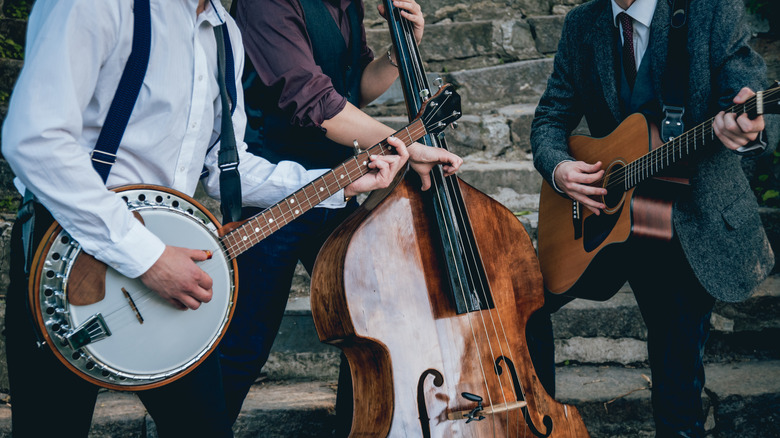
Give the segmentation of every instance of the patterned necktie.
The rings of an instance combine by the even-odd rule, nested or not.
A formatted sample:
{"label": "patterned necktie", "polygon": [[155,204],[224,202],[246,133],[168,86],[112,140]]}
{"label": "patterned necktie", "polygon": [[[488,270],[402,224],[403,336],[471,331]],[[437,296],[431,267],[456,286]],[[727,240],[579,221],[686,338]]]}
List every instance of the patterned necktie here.
{"label": "patterned necktie", "polygon": [[633,36],[633,20],[629,15],[622,11],[618,16],[621,23],[623,39],[623,47],[622,54],[623,66],[629,85],[633,88],[637,72],[636,68],[634,51]]}

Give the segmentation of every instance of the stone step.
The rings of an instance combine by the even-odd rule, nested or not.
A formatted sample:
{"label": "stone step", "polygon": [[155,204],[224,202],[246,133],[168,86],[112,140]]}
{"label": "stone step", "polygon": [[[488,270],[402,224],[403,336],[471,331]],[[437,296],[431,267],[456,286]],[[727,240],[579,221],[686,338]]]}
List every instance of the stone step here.
{"label": "stone step", "polygon": [[[557,363],[607,364],[614,363],[628,365],[644,364],[647,360],[646,331],[641,315],[629,287],[625,285],[613,298],[602,302],[581,299],[573,301],[552,315]],[[780,273],[769,277],[748,300],[741,303],[716,303],[711,321],[712,330],[705,354],[705,361],[712,363],[743,359],[780,359],[780,345],[776,341],[780,332]],[[310,304],[306,291],[307,274],[300,268],[297,275],[301,289],[290,300],[277,337],[264,370],[270,379],[335,378],[338,372],[339,349],[319,342],[311,315]]]}
{"label": "stone step", "polygon": [[[562,366],[557,369],[557,401],[575,406],[579,411],[592,437],[632,438],[654,436],[647,369],[616,366]],[[703,397],[707,420],[705,426],[712,437],[761,438],[780,435],[780,411],[776,408],[780,400],[780,361],[765,360],[710,364],[705,365],[707,380]],[[333,437],[336,390],[335,379],[315,381],[264,381],[252,387],[234,429],[236,438],[255,437]],[[157,436],[154,424],[134,394],[105,391],[99,395],[90,437],[130,437],[153,438]],[[0,436],[10,436],[10,406],[0,404]]]}

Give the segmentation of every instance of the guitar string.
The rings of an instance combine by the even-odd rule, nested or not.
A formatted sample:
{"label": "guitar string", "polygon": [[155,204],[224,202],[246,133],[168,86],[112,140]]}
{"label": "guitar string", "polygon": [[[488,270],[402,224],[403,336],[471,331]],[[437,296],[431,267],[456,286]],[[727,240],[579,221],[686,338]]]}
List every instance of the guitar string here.
{"label": "guitar string", "polygon": [[[694,151],[698,146],[698,136],[703,139],[707,136],[713,139],[712,123],[715,118],[711,118],[696,127],[677,137],[612,173],[616,177],[611,179],[607,187],[612,187],[623,184],[627,180],[629,171],[636,180],[649,176],[653,171],[664,167],[663,163],[664,159],[669,165],[670,158],[674,159],[678,154],[682,159],[683,142],[685,142],[686,153],[690,155],[690,147],[689,142],[692,137]],[[725,111],[735,113],[738,108],[742,107],[744,114],[755,108],[756,99],[752,98],[751,100],[743,104],[734,105]],[[775,90],[768,90],[765,95],[775,94]],[[774,103],[772,99],[766,99],[764,103]]]}
{"label": "guitar string", "polygon": [[[683,141],[685,141],[688,156],[691,152],[688,142],[692,137],[694,142],[693,149],[698,147],[697,138],[714,137],[712,126],[714,117],[705,121],[688,131],[640,157],[637,159],[593,183],[592,186],[604,186],[604,180],[608,179],[607,188],[625,187],[625,183],[631,174],[638,182],[650,176],[654,169],[662,168],[664,159],[669,163],[669,158],[673,158],[678,155],[682,158]],[[741,107],[743,113],[747,113],[756,108],[757,101],[755,96],[745,103],[732,106],[723,111],[730,112],[737,112]],[[764,106],[779,101],[773,96],[780,92],[780,89],[771,89],[764,92]]]}
{"label": "guitar string", "polygon": [[[447,198],[448,204],[454,207],[460,207],[461,211],[455,211],[454,213],[463,217],[465,212],[460,202],[453,202],[453,198],[450,194],[454,189],[454,185],[458,182],[449,177],[444,177],[441,166],[437,166],[435,171],[439,174],[443,182],[449,187],[444,192],[444,196]],[[479,312],[482,324],[482,328],[485,332],[488,345],[493,362],[493,366],[494,372],[496,359],[486,322],[485,321],[484,312]],[[416,47],[416,43],[412,39],[412,33],[409,22],[405,20],[401,20],[401,24],[405,27],[405,36],[409,47],[412,48]],[[486,374],[480,358],[479,362],[481,368],[490,406],[494,406],[493,399],[487,380]],[[439,185],[438,179],[434,176],[432,182],[440,208],[442,212],[446,211],[440,198],[441,192],[438,187]],[[464,244],[462,234],[458,233],[457,236],[461,244],[461,248],[468,252],[471,249],[472,263],[476,264],[478,260],[474,255],[473,248],[468,245]],[[479,345],[474,327],[474,325],[471,320],[471,312],[467,312],[467,319],[471,328],[475,345]],[[425,84],[422,72],[422,67],[411,72],[417,76],[418,84]],[[504,399],[504,404],[506,407],[507,403],[504,394],[503,383],[499,377],[498,381],[501,389],[501,394]],[[463,299],[467,306],[469,301],[465,296],[466,290],[461,283],[461,290],[463,295]],[[495,321],[492,317],[492,312],[488,309],[488,314],[491,318],[492,323],[496,336]],[[481,289],[486,304],[487,302],[486,291],[483,286]],[[449,226],[445,221],[444,225],[448,231]],[[412,56],[412,61],[416,64],[416,58]],[[495,421],[495,416],[492,416],[491,423]],[[449,247],[452,252],[452,245],[450,241]],[[477,349],[478,356],[481,356],[481,352]],[[503,349],[499,341],[499,345],[503,354]],[[469,224],[468,220],[460,223]],[[447,239],[452,234],[447,232]],[[460,270],[456,264],[456,270]],[[460,281],[460,275],[458,275],[458,281]],[[458,256],[453,253],[453,257]],[[475,280],[469,279],[470,282]],[[514,387],[510,386],[514,391]],[[456,200],[459,197],[455,196]],[[475,287],[475,293],[477,288]]]}

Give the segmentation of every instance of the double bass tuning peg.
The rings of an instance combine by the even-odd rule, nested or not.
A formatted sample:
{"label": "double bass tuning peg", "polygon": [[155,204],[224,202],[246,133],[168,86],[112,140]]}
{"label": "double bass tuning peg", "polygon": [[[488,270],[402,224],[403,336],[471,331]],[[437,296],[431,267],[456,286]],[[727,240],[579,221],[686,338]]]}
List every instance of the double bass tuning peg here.
{"label": "double bass tuning peg", "polygon": [[443,85],[443,81],[442,77],[439,76],[435,78],[433,82],[435,86],[436,86],[440,89]]}

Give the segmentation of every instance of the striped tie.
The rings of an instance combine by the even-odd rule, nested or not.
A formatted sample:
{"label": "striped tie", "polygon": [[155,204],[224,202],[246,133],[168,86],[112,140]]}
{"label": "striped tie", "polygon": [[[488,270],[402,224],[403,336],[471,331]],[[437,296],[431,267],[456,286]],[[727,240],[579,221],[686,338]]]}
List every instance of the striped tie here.
{"label": "striped tie", "polygon": [[622,11],[618,16],[621,23],[623,39],[623,44],[622,57],[624,70],[629,84],[632,88],[634,84],[637,73],[635,59],[633,39],[633,20],[629,15]]}

